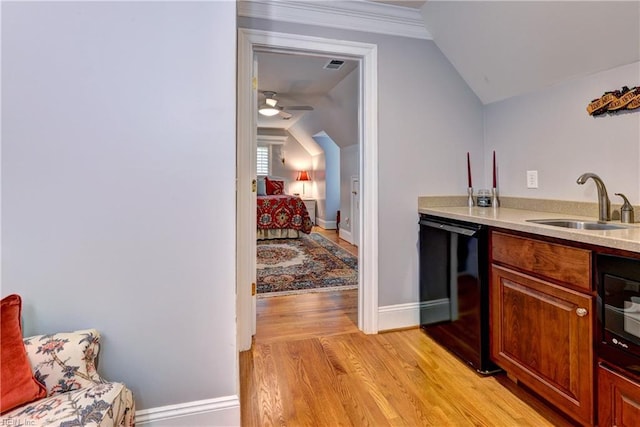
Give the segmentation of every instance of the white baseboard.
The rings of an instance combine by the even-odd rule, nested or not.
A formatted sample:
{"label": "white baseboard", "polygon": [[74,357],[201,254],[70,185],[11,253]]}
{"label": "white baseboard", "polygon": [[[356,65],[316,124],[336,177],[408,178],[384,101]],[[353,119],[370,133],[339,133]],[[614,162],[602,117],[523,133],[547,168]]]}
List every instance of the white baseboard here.
{"label": "white baseboard", "polygon": [[334,231],[337,227],[336,221],[325,221],[324,219],[316,217],[316,225],[317,225],[325,229],[334,229]]}
{"label": "white baseboard", "polygon": [[417,327],[420,323],[420,311],[421,303],[418,302],[414,303],[399,304],[390,306],[379,307],[378,314],[378,330],[380,331],[413,327]]}
{"label": "white baseboard", "polygon": [[233,395],[210,399],[190,402],[147,409],[136,411],[136,425],[147,425],[153,427],[215,426],[228,427],[236,426],[240,426],[240,403],[238,395]]}
{"label": "white baseboard", "polygon": [[354,244],[353,241],[351,232],[343,229],[340,229],[339,232],[339,238],[340,238],[350,243],[350,244]]}

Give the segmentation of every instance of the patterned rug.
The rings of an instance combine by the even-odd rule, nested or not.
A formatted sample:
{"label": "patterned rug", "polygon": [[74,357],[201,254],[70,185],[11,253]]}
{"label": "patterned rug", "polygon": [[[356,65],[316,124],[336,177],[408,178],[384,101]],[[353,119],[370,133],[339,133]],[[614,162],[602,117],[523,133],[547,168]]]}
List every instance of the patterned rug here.
{"label": "patterned rug", "polygon": [[312,233],[296,239],[262,240],[257,241],[257,290],[259,298],[263,297],[287,295],[301,293],[353,289],[357,288],[358,279],[357,258],[334,243],[317,233]]}

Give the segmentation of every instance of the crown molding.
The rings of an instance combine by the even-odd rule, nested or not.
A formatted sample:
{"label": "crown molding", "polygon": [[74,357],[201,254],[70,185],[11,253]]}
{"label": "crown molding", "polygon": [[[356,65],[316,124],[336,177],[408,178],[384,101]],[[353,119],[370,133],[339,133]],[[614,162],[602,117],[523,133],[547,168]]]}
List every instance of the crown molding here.
{"label": "crown molding", "polygon": [[238,0],[237,5],[238,16],[266,19],[300,24],[313,25],[359,31],[414,38],[432,40],[432,35],[427,31],[420,10],[360,0],[354,1],[302,1],[280,0]]}

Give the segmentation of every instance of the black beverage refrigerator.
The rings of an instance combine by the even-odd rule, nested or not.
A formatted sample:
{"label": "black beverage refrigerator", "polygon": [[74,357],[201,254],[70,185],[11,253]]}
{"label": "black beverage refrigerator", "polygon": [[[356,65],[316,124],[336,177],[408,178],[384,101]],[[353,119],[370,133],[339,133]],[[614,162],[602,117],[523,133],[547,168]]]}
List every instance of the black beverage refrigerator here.
{"label": "black beverage refrigerator", "polygon": [[489,333],[489,323],[488,232],[487,227],[482,225],[422,214],[420,218],[420,271],[419,275],[420,287],[420,325],[427,335],[471,366],[480,374],[487,375],[499,372],[500,368],[490,360]]}

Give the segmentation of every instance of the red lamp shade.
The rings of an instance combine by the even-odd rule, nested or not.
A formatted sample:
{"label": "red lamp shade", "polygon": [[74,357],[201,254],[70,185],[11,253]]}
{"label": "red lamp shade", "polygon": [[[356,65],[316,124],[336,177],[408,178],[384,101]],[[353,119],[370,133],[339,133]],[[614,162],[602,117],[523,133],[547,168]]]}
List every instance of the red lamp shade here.
{"label": "red lamp shade", "polygon": [[299,171],[297,176],[296,181],[310,181],[307,171]]}

